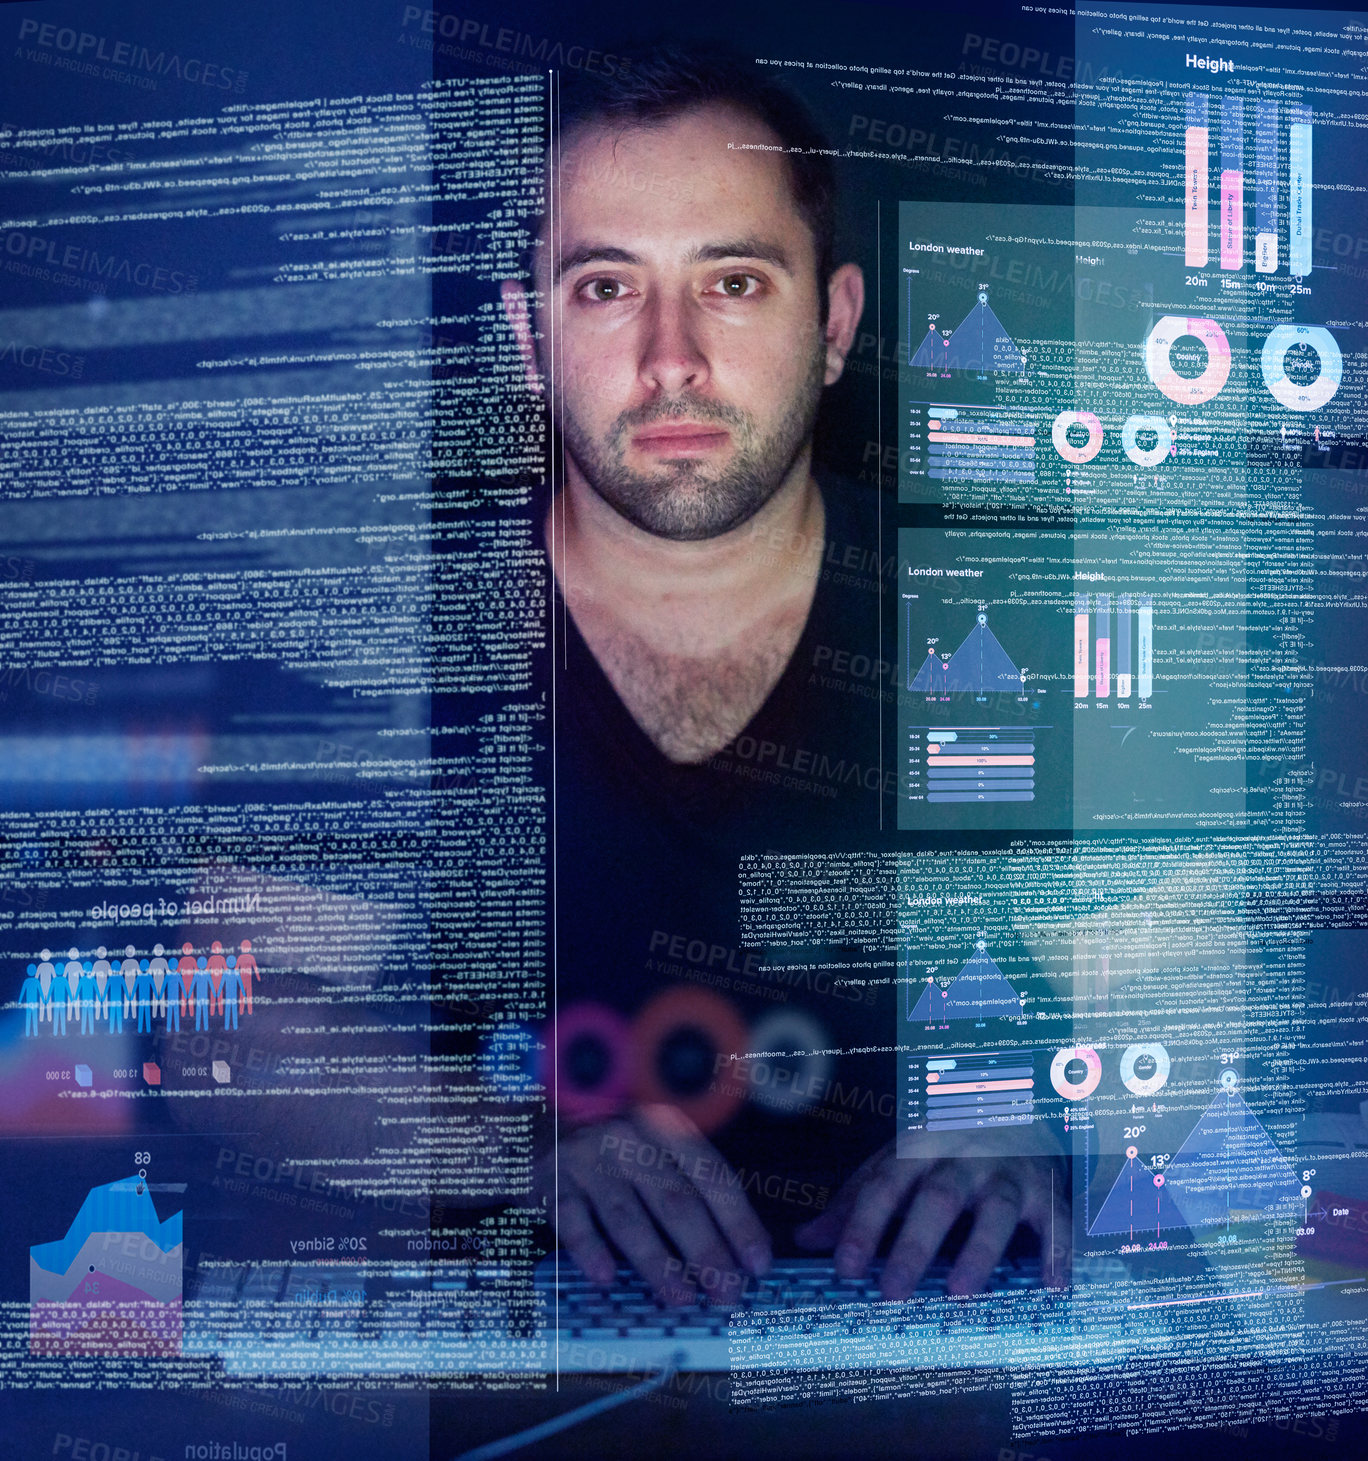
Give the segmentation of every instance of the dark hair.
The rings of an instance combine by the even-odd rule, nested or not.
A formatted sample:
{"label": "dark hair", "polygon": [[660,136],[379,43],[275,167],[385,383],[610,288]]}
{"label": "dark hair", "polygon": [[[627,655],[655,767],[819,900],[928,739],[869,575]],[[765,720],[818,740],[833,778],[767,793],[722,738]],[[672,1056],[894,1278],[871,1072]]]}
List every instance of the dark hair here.
{"label": "dark hair", "polygon": [[559,107],[562,136],[579,126],[605,122],[636,126],[668,121],[696,106],[726,104],[752,115],[772,131],[783,146],[795,205],[812,233],[816,255],[821,313],[825,320],[827,302],[825,285],[835,268],[835,175],[829,157],[822,154],[827,141],[801,103],[751,64],[723,47],[666,43],[652,47],[606,77],[580,72],[563,86]]}

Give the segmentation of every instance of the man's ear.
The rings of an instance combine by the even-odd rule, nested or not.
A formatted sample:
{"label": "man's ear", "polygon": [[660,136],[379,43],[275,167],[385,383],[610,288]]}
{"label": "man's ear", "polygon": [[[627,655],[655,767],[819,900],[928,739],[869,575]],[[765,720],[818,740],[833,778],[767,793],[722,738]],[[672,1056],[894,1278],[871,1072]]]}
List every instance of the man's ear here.
{"label": "man's ear", "polygon": [[826,357],[825,385],[830,386],[840,378],[864,309],[865,289],[862,271],[854,262],[839,266],[828,282],[828,314],[824,334]]}
{"label": "man's ear", "polygon": [[523,364],[525,376],[529,389],[538,394],[544,393],[544,386],[537,358],[532,309],[532,293],[522,281],[504,279],[500,286],[502,306],[514,336]]}

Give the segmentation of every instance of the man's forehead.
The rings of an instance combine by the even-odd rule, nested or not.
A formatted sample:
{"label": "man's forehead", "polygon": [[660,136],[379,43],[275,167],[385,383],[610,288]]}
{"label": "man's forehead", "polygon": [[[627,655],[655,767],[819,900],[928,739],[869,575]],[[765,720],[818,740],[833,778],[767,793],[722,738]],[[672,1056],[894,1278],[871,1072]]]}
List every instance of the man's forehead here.
{"label": "man's forehead", "polygon": [[[564,143],[555,162],[557,177],[556,257],[562,261],[592,242],[632,251],[699,257],[727,240],[768,240],[796,260],[811,252],[810,232],[795,202],[789,170],[774,133],[757,118],[733,106],[699,107],[662,121],[645,124],[593,122],[578,127]],[[805,251],[798,239],[809,240]]]}

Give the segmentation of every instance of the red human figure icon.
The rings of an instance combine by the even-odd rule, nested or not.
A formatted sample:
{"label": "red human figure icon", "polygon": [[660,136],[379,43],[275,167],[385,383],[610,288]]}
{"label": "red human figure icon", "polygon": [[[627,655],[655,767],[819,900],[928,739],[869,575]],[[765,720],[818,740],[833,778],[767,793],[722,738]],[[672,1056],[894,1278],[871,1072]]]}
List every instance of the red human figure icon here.
{"label": "red human figure icon", "polygon": [[[254,979],[259,982],[261,978],[260,970],[251,952],[252,944],[250,939],[243,939],[240,945],[240,951],[236,968],[241,980],[244,993],[246,1013],[252,1013],[253,997],[252,988]],[[243,1004],[240,999],[240,1009]]]}
{"label": "red human figure icon", "polygon": [[211,1012],[222,1014],[223,1010],[223,998],[222,985],[227,973],[227,964],[220,941],[214,940],[211,945],[211,953],[206,964],[211,978],[213,994],[211,1000]]}
{"label": "red human figure icon", "polygon": [[193,981],[197,970],[197,962],[193,954],[193,945],[188,941],[183,944],[182,956],[176,965],[176,972],[179,976],[179,981],[182,987],[180,999],[181,1013],[185,1013],[188,1005],[190,1013],[194,1013],[194,996],[192,992]]}

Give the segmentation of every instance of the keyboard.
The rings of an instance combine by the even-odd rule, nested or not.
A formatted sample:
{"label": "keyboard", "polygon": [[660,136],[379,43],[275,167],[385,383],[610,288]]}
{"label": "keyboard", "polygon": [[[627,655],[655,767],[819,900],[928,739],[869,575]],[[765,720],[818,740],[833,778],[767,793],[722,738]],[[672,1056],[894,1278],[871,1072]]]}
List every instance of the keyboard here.
{"label": "keyboard", "polygon": [[640,1278],[623,1268],[607,1290],[588,1281],[571,1261],[548,1258],[536,1266],[532,1293],[519,1302],[516,1323],[508,1307],[512,1275],[496,1265],[391,1270],[382,1274],[352,1265],[219,1265],[199,1275],[185,1310],[184,1353],[216,1358],[230,1373],[267,1375],[352,1374],[402,1375],[576,1373],[639,1375],[668,1365],[682,1371],[728,1371],[738,1365],[763,1368],[1001,1365],[1007,1339],[1052,1356],[1040,1362],[1059,1363],[1059,1324],[1067,1317],[1067,1296],[1042,1288],[1038,1265],[1030,1259],[998,1266],[985,1294],[965,1299],[947,1295],[948,1263],[929,1268],[912,1299],[888,1302],[879,1297],[880,1263],[861,1279],[838,1278],[830,1258],[779,1260],[763,1279],[750,1279],[735,1303],[674,1306],[657,1301]]}
{"label": "keyboard", "polygon": [[[635,1373],[669,1364],[683,1371],[724,1371],[732,1368],[735,1337],[761,1339],[759,1359],[776,1352],[776,1341],[787,1335],[811,1338],[833,1314],[841,1316],[845,1327],[880,1328],[889,1317],[903,1324],[902,1340],[909,1330],[939,1334],[946,1316],[963,1317],[968,1304],[979,1317],[986,1314],[984,1303],[951,1298],[947,1292],[949,1263],[934,1264],[925,1274],[913,1297],[895,1305],[882,1300],[879,1291],[882,1263],[877,1263],[860,1279],[841,1279],[829,1258],[777,1260],[763,1279],[751,1279],[734,1304],[722,1307],[704,1299],[690,1306],[670,1306],[654,1298],[642,1279],[623,1268],[607,1291],[583,1277],[572,1263],[562,1258],[557,1282],[552,1259],[538,1266],[537,1283],[547,1296],[548,1362],[562,1373]],[[1038,1308],[1057,1306],[1060,1296],[1043,1290],[1038,1262],[1024,1261],[995,1268],[986,1289],[1000,1308],[1006,1294],[1034,1294]]]}

